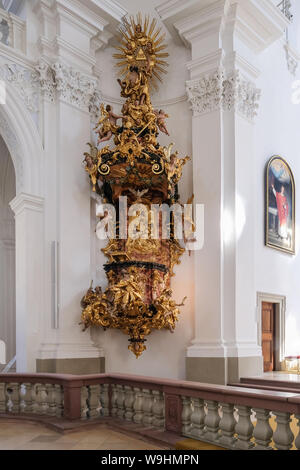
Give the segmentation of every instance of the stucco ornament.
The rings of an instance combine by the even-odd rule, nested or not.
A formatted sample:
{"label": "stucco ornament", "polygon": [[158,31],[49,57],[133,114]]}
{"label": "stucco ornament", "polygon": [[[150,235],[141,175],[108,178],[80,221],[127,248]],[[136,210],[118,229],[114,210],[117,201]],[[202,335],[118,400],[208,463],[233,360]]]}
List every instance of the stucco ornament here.
{"label": "stucco ornament", "polygon": [[3,65],[0,69],[0,78],[3,80],[12,84],[18,95],[23,101],[29,111],[34,113],[39,111],[39,83],[38,76],[36,72],[25,68],[17,64],[11,63]]}
{"label": "stucco ornament", "polygon": [[200,115],[220,109],[231,111],[234,110],[247,119],[253,121],[258,111],[261,92],[253,83],[243,78],[238,69],[227,76],[221,68],[212,73],[195,80],[188,81],[186,86],[188,98],[190,102],[194,115]]}
{"label": "stucco ornament", "polygon": [[214,73],[207,75],[195,80],[188,81],[186,86],[188,98],[191,104],[194,114],[197,115],[213,111],[220,108],[222,101],[223,93],[223,89],[224,73],[221,69],[217,69]]}
{"label": "stucco ornament", "polygon": [[235,71],[223,81],[223,108],[226,110],[235,110],[246,118],[252,121],[257,114],[261,92],[253,83],[244,79],[241,75],[239,71]]}
{"label": "stucco ornament", "polygon": [[97,90],[97,79],[82,73],[72,67],[60,62],[56,62],[50,65],[44,62],[40,62],[35,71],[38,73],[41,90],[44,95],[53,102],[58,95],[63,100],[70,104],[83,109],[89,108],[92,101]]}

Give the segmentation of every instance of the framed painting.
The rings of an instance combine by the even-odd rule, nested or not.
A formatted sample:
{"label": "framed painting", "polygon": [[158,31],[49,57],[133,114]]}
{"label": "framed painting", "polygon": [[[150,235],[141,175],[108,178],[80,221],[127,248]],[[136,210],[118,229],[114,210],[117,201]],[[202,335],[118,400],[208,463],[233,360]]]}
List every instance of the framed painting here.
{"label": "framed painting", "polygon": [[266,246],[291,254],[295,254],[295,184],[293,174],[287,162],[279,156],[273,156],[268,163],[266,171],[266,206],[265,210],[266,214]]}

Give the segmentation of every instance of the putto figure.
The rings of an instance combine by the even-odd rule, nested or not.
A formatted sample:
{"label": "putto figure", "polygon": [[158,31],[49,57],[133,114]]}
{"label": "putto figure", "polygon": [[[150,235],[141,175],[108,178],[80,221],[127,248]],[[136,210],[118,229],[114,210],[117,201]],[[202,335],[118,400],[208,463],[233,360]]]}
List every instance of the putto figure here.
{"label": "putto figure", "polygon": [[101,112],[101,116],[96,127],[94,129],[99,136],[97,144],[99,145],[100,143],[105,141],[109,141],[114,133],[116,133],[117,127],[117,120],[123,118],[123,116],[116,115],[113,111],[113,107],[111,105],[107,105],[105,109],[102,103],[100,107]]}
{"label": "putto figure", "polygon": [[169,117],[169,115],[165,113],[162,109],[158,110],[154,110],[157,120],[157,125],[160,131],[164,133],[169,136],[170,135],[168,131],[165,123],[165,119]]}

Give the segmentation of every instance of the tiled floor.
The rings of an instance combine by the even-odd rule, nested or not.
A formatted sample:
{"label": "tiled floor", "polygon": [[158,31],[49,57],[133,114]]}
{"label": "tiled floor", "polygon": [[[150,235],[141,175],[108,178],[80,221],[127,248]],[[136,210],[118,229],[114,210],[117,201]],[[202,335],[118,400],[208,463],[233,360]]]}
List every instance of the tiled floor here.
{"label": "tiled floor", "polygon": [[82,430],[63,435],[47,428],[40,424],[35,424],[19,422],[12,422],[9,420],[0,420],[0,450],[157,450],[161,449],[142,440],[135,439],[101,426],[102,427]]}

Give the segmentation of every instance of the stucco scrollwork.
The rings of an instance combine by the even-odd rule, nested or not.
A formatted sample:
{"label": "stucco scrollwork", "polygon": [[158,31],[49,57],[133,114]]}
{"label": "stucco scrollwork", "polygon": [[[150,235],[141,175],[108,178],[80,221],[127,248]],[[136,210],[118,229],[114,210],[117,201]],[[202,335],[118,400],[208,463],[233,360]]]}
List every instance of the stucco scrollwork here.
{"label": "stucco scrollwork", "polygon": [[261,92],[253,83],[243,78],[238,70],[237,70],[226,76],[222,70],[218,69],[214,73],[204,76],[199,79],[193,80],[187,82],[187,92],[191,107],[195,115],[199,115],[219,109],[227,110],[229,111],[234,110],[244,117],[252,121],[257,114]]}
{"label": "stucco scrollwork", "polygon": [[226,110],[235,110],[244,117],[252,121],[257,114],[261,92],[253,83],[241,77],[240,71],[235,71],[223,81],[223,108]]}
{"label": "stucco scrollwork", "polygon": [[68,103],[83,109],[90,106],[90,104],[95,94],[97,86],[97,79],[84,74],[81,72],[63,63],[59,62],[49,65],[43,62],[42,62],[35,68],[39,75],[39,79],[42,92],[46,96],[53,102],[58,92],[62,99]]}
{"label": "stucco scrollwork", "polygon": [[38,112],[39,106],[39,88],[38,75],[34,71],[25,68],[17,64],[11,63],[9,64],[4,64],[0,69],[0,78],[6,82],[12,84],[29,111],[34,113]]}
{"label": "stucco scrollwork", "polygon": [[97,84],[97,80],[73,69],[73,68],[57,62],[51,66],[55,75],[56,90],[61,94],[62,98],[69,103],[82,108],[88,107],[91,99],[95,92]]}
{"label": "stucco scrollwork", "polygon": [[191,104],[194,114],[198,115],[204,113],[213,111],[220,108],[222,102],[223,82],[224,78],[224,74],[222,70],[218,69],[213,74],[207,75],[195,80],[188,81],[186,86],[188,98]]}

